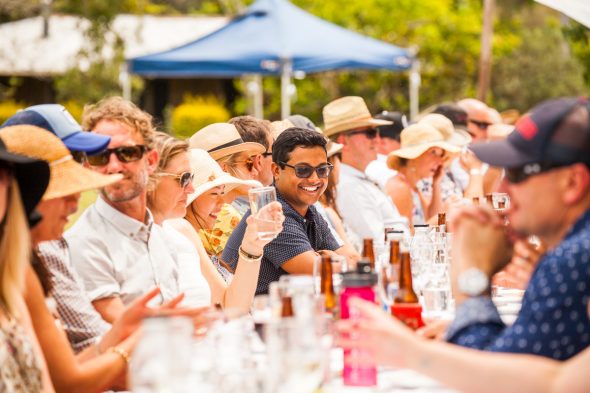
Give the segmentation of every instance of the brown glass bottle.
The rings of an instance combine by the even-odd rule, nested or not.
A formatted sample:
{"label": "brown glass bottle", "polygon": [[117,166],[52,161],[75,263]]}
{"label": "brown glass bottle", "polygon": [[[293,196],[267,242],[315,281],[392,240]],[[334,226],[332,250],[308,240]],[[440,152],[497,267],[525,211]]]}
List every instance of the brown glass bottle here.
{"label": "brown glass bottle", "polygon": [[446,232],[446,213],[442,212],[444,213],[438,213],[437,220],[437,231],[440,232]]}
{"label": "brown glass bottle", "polygon": [[373,239],[371,238],[367,238],[363,240],[363,250],[362,257],[363,259],[367,259],[370,263],[371,264],[371,268],[374,272],[375,268],[375,260],[373,243]]}
{"label": "brown glass bottle", "polygon": [[333,274],[332,267],[331,256],[327,255],[322,255],[321,260],[321,266],[320,273],[321,283],[320,281],[321,292],[325,298],[325,310],[330,313],[334,313],[336,306],[336,295],[334,290],[333,281]]}
{"label": "brown glass bottle", "polygon": [[480,198],[478,197],[473,197],[472,199],[473,205],[477,205],[476,206],[480,204]]}
{"label": "brown glass bottle", "polygon": [[486,204],[491,207],[493,208],[493,195],[491,194],[486,194],[485,196]]}
{"label": "brown glass bottle", "polygon": [[413,289],[412,280],[411,267],[411,263],[410,256],[408,252],[402,252],[401,256],[399,286],[398,294],[395,298],[395,303],[418,303],[418,298],[416,294]]}
{"label": "brown glass bottle", "polygon": [[294,316],[294,314],[291,296],[283,296],[281,300],[281,318],[292,317]]}
{"label": "brown glass bottle", "polygon": [[424,324],[421,315],[422,309],[417,296],[413,289],[412,283],[410,255],[406,252],[401,252],[401,265],[399,287],[398,292],[391,307],[391,313],[397,318],[409,327],[413,329],[417,329],[425,325]]}

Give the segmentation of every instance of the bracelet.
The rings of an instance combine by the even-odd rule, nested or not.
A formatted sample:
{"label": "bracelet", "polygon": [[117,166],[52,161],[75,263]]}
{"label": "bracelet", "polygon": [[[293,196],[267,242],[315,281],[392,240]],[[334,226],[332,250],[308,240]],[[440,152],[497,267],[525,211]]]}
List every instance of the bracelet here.
{"label": "bracelet", "polygon": [[258,256],[250,254],[244,251],[242,247],[240,246],[238,252],[239,250],[239,256],[243,258],[245,261],[250,262],[256,262],[261,260],[262,256],[262,254]]}
{"label": "bracelet", "polygon": [[119,347],[111,347],[106,351],[118,354],[124,361],[127,365],[128,363],[129,365],[130,357],[129,353],[125,350]]}

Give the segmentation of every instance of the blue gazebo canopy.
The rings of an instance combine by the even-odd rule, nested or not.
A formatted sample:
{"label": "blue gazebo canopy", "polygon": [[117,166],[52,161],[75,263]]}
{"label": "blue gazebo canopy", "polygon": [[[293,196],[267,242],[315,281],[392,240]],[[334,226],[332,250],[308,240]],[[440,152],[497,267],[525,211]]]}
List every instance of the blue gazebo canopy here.
{"label": "blue gazebo canopy", "polygon": [[301,71],[308,73],[339,69],[384,69],[399,71],[409,69],[415,57],[408,50],[359,34],[328,22],[302,10],[286,0],[258,0],[248,8],[244,14],[234,19],[224,27],[202,38],[177,48],[162,52],[130,59],[129,64],[130,71],[138,75],[157,77],[196,77],[200,76],[221,77],[236,77],[246,74],[285,75],[285,65],[288,64],[288,72]]}

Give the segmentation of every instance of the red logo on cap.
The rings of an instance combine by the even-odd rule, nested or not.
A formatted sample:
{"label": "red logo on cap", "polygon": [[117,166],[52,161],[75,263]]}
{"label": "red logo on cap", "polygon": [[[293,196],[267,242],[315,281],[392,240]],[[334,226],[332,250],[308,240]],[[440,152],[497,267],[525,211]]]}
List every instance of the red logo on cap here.
{"label": "red logo on cap", "polygon": [[531,120],[529,116],[525,116],[518,121],[515,128],[516,128],[517,132],[521,134],[526,140],[531,140],[537,134],[538,130],[537,125]]}

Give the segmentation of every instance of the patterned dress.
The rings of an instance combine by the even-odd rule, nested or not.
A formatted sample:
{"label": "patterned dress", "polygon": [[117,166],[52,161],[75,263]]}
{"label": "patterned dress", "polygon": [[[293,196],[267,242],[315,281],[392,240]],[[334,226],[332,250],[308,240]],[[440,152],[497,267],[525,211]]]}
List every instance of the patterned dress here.
{"label": "patterned dress", "polygon": [[42,391],[42,375],[40,366],[34,352],[33,347],[21,326],[17,323],[15,319],[11,319],[0,326],[0,393],[34,393]]}

